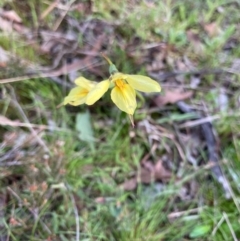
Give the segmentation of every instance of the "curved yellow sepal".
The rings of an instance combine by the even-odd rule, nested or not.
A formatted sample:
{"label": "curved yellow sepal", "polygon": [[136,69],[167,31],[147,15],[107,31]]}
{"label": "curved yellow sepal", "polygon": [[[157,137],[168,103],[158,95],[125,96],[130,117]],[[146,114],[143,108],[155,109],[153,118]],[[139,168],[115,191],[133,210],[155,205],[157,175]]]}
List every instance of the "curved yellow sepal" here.
{"label": "curved yellow sepal", "polygon": [[161,91],[161,87],[160,87],[159,83],[150,78],[146,76],[138,75],[126,75],[126,80],[129,84],[132,87],[136,90],[144,92],[159,92]]}
{"label": "curved yellow sepal", "polygon": [[91,81],[81,76],[82,77],[77,78],[74,82],[77,86],[90,90],[95,87],[97,83],[93,81]]}
{"label": "curved yellow sepal", "polygon": [[110,84],[110,81],[108,80],[104,80],[97,84],[96,85],[88,94],[86,100],[86,102],[84,102],[88,105],[92,105],[93,104],[101,98],[105,93],[108,89]]}
{"label": "curved yellow sepal", "polygon": [[129,85],[127,84],[123,84],[125,85],[121,88],[117,87],[119,86],[114,87],[111,93],[111,98],[112,100],[116,105],[119,109],[129,114],[129,115],[133,115],[134,112],[137,106],[136,99],[136,93],[134,89]]}
{"label": "curved yellow sepal", "polygon": [[65,105],[68,104],[75,105],[73,106],[79,105],[84,103],[87,95],[89,92],[89,90],[85,88],[81,87],[76,87],[72,89],[68,95],[68,96],[65,97],[64,100],[63,104]]}

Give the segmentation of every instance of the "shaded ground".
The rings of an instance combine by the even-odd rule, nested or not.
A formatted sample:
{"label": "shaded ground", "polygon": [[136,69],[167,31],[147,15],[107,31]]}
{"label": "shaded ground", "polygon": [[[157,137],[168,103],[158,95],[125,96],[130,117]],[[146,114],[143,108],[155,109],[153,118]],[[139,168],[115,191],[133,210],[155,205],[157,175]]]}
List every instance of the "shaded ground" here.
{"label": "shaded ground", "polygon": [[[0,240],[169,240],[240,240],[239,219],[239,129],[239,68],[240,64],[239,55],[239,2],[219,0],[214,2],[188,1],[117,1],[48,1],[40,3],[36,0],[4,2],[0,4],[0,138]],[[108,67],[100,53],[105,53],[123,73],[147,75],[158,81],[163,89],[160,95],[151,94],[138,96],[138,107],[134,117],[136,125],[133,129],[128,117],[113,105],[109,93],[93,106],[68,106],[57,108],[74,84],[74,80],[81,75],[96,82],[108,78]]]}

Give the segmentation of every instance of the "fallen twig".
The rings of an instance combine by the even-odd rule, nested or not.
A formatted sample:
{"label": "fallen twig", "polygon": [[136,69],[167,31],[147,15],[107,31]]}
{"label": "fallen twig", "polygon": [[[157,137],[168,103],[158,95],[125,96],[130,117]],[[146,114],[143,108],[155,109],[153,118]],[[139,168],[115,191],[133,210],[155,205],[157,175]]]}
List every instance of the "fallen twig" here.
{"label": "fallen twig", "polygon": [[[210,120],[209,121],[205,121],[199,124],[201,128],[204,138],[206,142],[208,153],[208,162],[216,164],[211,167],[212,172],[225,191],[225,197],[229,199],[232,195],[231,187],[230,186],[228,182],[223,173],[219,164],[219,159],[216,140],[215,139],[212,128],[213,128],[211,123]],[[202,121],[200,120],[204,117],[199,113],[195,112],[191,107],[184,102],[183,101],[179,101],[178,103],[177,101],[177,105],[180,110],[185,113],[194,113],[196,116],[197,120]]]}
{"label": "fallen twig", "polygon": [[224,69],[203,69],[188,71],[180,71],[164,72],[163,74],[151,73],[150,71],[149,76],[154,78],[160,81],[162,81],[168,79],[168,78],[180,75],[204,75],[221,74],[225,73],[236,74],[240,74],[237,72],[235,72],[230,69],[222,68]]}
{"label": "fallen twig", "polygon": [[200,207],[192,209],[181,211],[175,212],[171,212],[173,213],[168,214],[168,219],[171,221],[176,220],[174,219],[179,218],[183,216],[191,214],[199,213],[206,207],[204,206],[202,207]]}

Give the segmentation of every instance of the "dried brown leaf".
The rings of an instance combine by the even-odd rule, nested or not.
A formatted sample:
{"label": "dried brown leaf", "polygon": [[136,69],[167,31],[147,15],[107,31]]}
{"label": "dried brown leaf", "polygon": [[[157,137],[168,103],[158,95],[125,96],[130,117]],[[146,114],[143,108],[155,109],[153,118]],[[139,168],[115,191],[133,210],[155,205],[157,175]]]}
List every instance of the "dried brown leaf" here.
{"label": "dried brown leaf", "polygon": [[155,102],[157,106],[161,107],[165,105],[170,103],[171,104],[175,103],[179,101],[187,99],[192,97],[193,93],[193,91],[189,91],[183,92],[181,90],[177,89],[178,90],[166,90],[164,96],[159,96],[155,98],[154,102]]}
{"label": "dried brown leaf", "polygon": [[187,37],[192,46],[195,53],[202,54],[204,49],[204,45],[203,45],[198,33],[194,32],[194,30],[191,30],[191,29],[187,31]]}
{"label": "dried brown leaf", "polygon": [[141,162],[141,163],[145,169],[149,170],[151,172],[155,171],[154,170],[154,163],[151,161],[145,159],[150,157],[150,156],[149,152],[143,159]]}
{"label": "dried brown leaf", "polygon": [[201,42],[199,35],[199,34],[190,29],[190,30],[187,31],[187,37],[190,42],[195,44]]}
{"label": "dried brown leaf", "polygon": [[166,169],[163,165],[161,160],[159,160],[155,165],[151,164],[149,164],[153,162],[147,161],[144,165],[144,167],[142,167],[136,176],[126,181],[122,184],[122,188],[127,191],[131,191],[135,189],[136,189],[138,183],[149,184],[153,182],[154,181],[169,181],[172,177],[172,173]]}
{"label": "dried brown leaf", "polygon": [[135,189],[136,189],[137,185],[137,178],[133,177],[135,178],[132,178],[126,181],[121,185],[124,190],[127,191],[131,191]]}
{"label": "dried brown leaf", "polygon": [[87,14],[90,14],[92,10],[91,8],[92,6],[91,7],[91,3],[90,1],[86,1],[82,3],[78,3],[72,6],[71,9],[72,10],[77,10],[79,12]]}
{"label": "dried brown leaf", "polygon": [[106,198],[104,197],[98,197],[94,199],[95,202],[99,204],[104,204],[106,202]]}
{"label": "dried brown leaf", "polygon": [[121,185],[123,189],[127,191],[131,191],[135,189],[136,189],[138,183],[142,183],[147,184],[152,183],[150,182],[154,181],[154,173],[151,171],[145,168],[141,168],[139,172],[136,175],[136,176],[126,181]]}
{"label": "dried brown leaf", "polygon": [[19,121],[12,121],[4,116],[0,115],[0,125],[6,126],[4,125],[15,126],[19,126]]}
{"label": "dried brown leaf", "polygon": [[212,22],[212,23],[205,24],[203,27],[205,31],[206,31],[209,36],[210,37],[214,37],[218,36],[221,32],[220,28],[219,27],[216,22]]}
{"label": "dried brown leaf", "polygon": [[7,20],[0,16],[0,28],[3,32],[12,33],[13,31],[17,31],[19,33],[27,34],[31,31],[25,27],[21,24],[16,22],[12,22]]}
{"label": "dried brown leaf", "polygon": [[162,181],[169,181],[172,177],[172,173],[163,166],[163,164],[162,160],[159,160],[155,165],[154,174],[155,180]]}
{"label": "dried brown leaf", "polygon": [[151,171],[147,169],[143,168],[141,168],[139,178],[141,179],[137,181],[141,183],[147,184],[152,183],[150,182],[154,181],[154,173]]}
{"label": "dried brown leaf", "polygon": [[2,48],[0,46],[0,69],[1,67],[4,68],[7,66],[7,62],[9,61],[9,56],[7,52]]}
{"label": "dried brown leaf", "polygon": [[22,20],[17,13],[13,10],[5,11],[1,9],[0,12],[1,16],[12,22],[21,23],[22,23]]}
{"label": "dried brown leaf", "polygon": [[6,20],[1,17],[0,18],[0,29],[4,32],[10,33],[14,30],[13,29],[11,22],[10,22]]}

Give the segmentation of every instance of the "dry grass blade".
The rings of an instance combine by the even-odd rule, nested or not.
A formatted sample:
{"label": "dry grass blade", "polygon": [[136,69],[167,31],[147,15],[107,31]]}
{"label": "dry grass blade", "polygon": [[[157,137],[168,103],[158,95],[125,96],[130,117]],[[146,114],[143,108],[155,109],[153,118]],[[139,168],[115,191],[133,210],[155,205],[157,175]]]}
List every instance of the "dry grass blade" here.
{"label": "dry grass blade", "polygon": [[61,23],[67,14],[70,9],[72,5],[76,0],[73,0],[69,2],[67,8],[64,12],[63,14],[62,12],[62,16],[58,19],[53,28],[54,31],[56,31],[59,27]]}
{"label": "dry grass blade", "polygon": [[46,73],[33,75],[29,75],[17,77],[5,79],[0,79],[0,84],[12,83],[15,82],[27,80],[32,79],[43,78],[47,78],[56,77],[61,75],[65,75],[72,71],[74,71],[86,69],[91,66],[95,66],[99,64],[99,62],[96,62],[89,65],[85,65],[83,68],[82,65],[84,64],[82,60],[72,64],[66,65],[65,65],[54,71]]}
{"label": "dry grass blade", "polygon": [[42,20],[48,16],[54,9],[58,4],[59,4],[60,0],[55,0],[54,2],[50,4],[48,8],[41,14],[40,19]]}
{"label": "dry grass blade", "polygon": [[7,232],[6,228],[3,222],[3,221],[5,218],[5,213],[6,203],[7,205],[6,200],[7,202],[6,198],[6,194],[2,191],[0,193],[0,221],[1,219],[0,226],[0,241],[4,241],[8,240],[8,238],[6,234]]}
{"label": "dry grass blade", "polygon": [[66,130],[61,128],[44,125],[41,125],[29,123],[23,123],[18,120],[15,120],[13,121],[9,119],[4,116],[0,115],[0,125],[5,126],[20,127],[37,128],[41,130],[51,130],[62,131]]}
{"label": "dry grass blade", "polygon": [[[14,89],[11,86],[10,90],[11,88],[12,101],[13,104],[21,115],[23,119],[26,123],[30,124],[30,123],[27,117],[22,108],[18,102],[16,97]],[[31,125],[28,127],[31,132],[34,136],[40,145],[41,146],[42,146],[45,152],[50,153],[50,150],[49,149],[43,140],[39,137],[37,132],[33,129]]]}
{"label": "dry grass blade", "polygon": [[202,206],[204,207],[195,208],[182,211],[175,212],[171,212],[173,213],[168,214],[168,218],[170,222],[172,222],[176,219],[186,215],[193,214],[198,214],[202,212],[205,207],[206,209],[206,206]]}
{"label": "dry grass blade", "polygon": [[188,127],[193,127],[207,123],[211,122],[215,120],[217,120],[221,118],[221,116],[217,115],[213,116],[210,116],[196,120],[190,121],[185,122],[185,123],[178,126],[179,129],[190,128]]}

